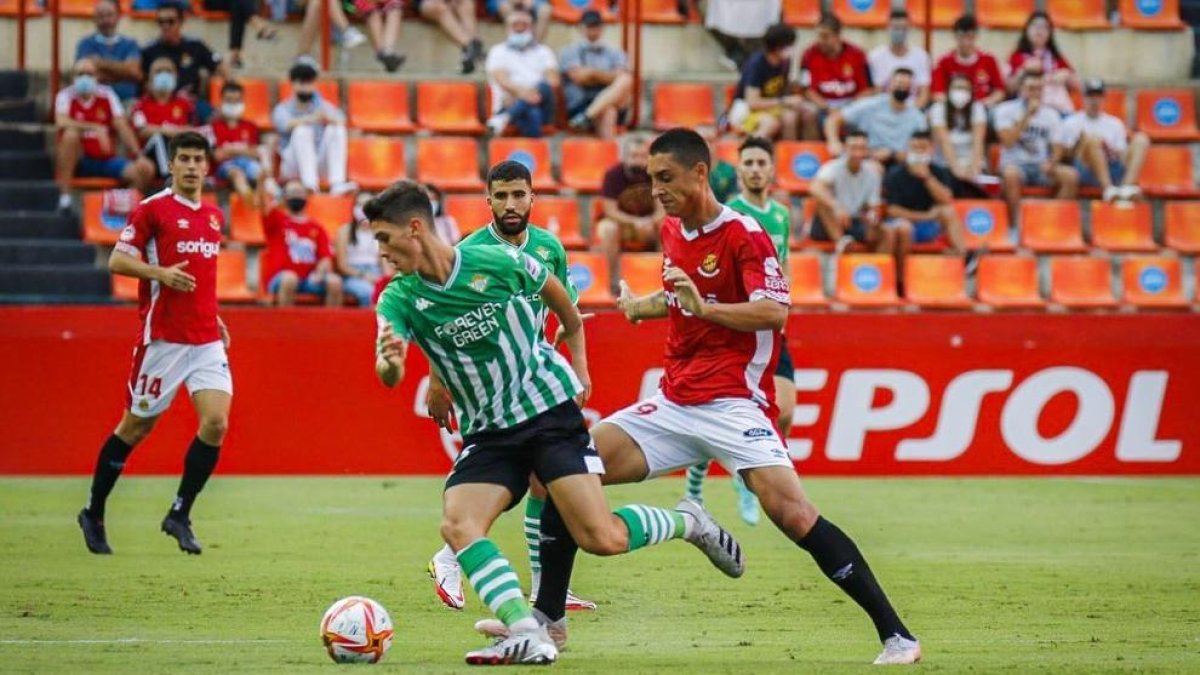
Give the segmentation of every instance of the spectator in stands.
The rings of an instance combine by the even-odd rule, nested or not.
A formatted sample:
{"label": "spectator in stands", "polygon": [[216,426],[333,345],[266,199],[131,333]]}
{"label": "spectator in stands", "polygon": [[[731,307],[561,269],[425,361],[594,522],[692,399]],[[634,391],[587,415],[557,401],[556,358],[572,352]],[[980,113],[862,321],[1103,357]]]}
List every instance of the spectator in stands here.
{"label": "spectator in stands", "polygon": [[444,33],[460,47],[460,57],[459,72],[464,75],[473,73],[477,65],[484,60],[483,44],[479,36],[476,19],[476,9],[475,0],[417,0],[416,5],[417,11],[423,19],[438,24]]}
{"label": "spectator in stands", "polygon": [[963,73],[974,86],[974,98],[982,103],[989,109],[1004,100],[1006,96],[1005,84],[996,59],[993,55],[977,47],[978,23],[973,15],[967,14],[958,18],[953,25],[956,47],[941,57],[935,65],[932,80],[932,88],[934,97],[940,100],[946,96],[951,75],[958,73]]}
{"label": "spectator in stands", "polygon": [[805,51],[800,62],[800,80],[805,96],[817,114],[806,115],[802,120],[805,138],[818,139],[826,116],[831,111],[845,106],[854,100],[874,93],[866,54],[858,47],[841,38],[842,23],[834,14],[823,14],[817,26],[817,42]]}
{"label": "spectator in stands", "polygon": [[954,73],[950,78],[947,96],[942,100],[936,102],[929,108],[929,120],[934,142],[936,163],[949,169],[956,179],[954,189],[956,197],[983,197],[976,183],[984,175],[985,143],[987,128],[987,113],[982,103],[973,99],[973,84],[963,73]]}
{"label": "spectator in stands", "polygon": [[297,293],[315,294],[323,297],[326,305],[336,307],[343,304],[343,281],[333,270],[334,259],[327,232],[323,226],[308,217],[305,212],[309,192],[300,181],[292,180],[284,187],[284,206],[276,206],[265,215],[263,222],[266,243],[263,271],[264,285],[280,307],[294,305]]}
{"label": "spectator in stands", "polygon": [[[321,28],[321,8],[327,4],[332,32],[343,50],[352,50],[366,43],[368,38],[355,27],[351,25],[340,2],[327,2],[323,0],[298,0],[304,7],[304,14],[297,43],[296,62],[305,59],[312,60],[312,52]],[[288,6],[293,0],[269,0],[272,7],[272,15],[276,21],[286,20]]]}
{"label": "spectator in stands", "polygon": [[231,68],[240,69],[244,66],[241,56],[246,29],[249,26],[258,40],[273,41],[277,36],[277,29],[264,17],[259,14],[259,0],[224,0],[218,3],[206,0],[206,9],[218,9],[219,6],[229,12],[229,64]]}
{"label": "spectator in stands", "polygon": [[442,192],[433,183],[423,185],[430,199],[434,218],[434,225],[438,235],[442,240],[451,245],[456,244],[461,238],[461,232],[455,218],[445,211],[444,197]]}
{"label": "spectator in stands", "polygon": [[93,19],[96,32],[81,38],[76,47],[75,60],[89,58],[96,65],[98,83],[111,87],[122,102],[137,98],[139,86],[142,80],[142,72],[139,47],[134,39],[117,33],[117,28],[120,18],[119,5],[113,0],[98,0],[94,6]]}
{"label": "spectator in stands", "polygon": [[995,127],[1001,143],[1000,170],[1002,177],[1002,188],[1012,222],[1016,221],[1022,188],[1026,185],[1046,186],[1057,190],[1057,199],[1075,199],[1079,182],[1078,172],[1072,167],[1061,163],[1065,153],[1063,147],[1059,142],[1062,119],[1058,112],[1041,103],[1043,80],[1041,75],[1027,72],[1022,76],[1021,97],[997,105],[994,114]]}
{"label": "spectator in stands", "polygon": [[[750,55],[759,50],[765,34],[770,27],[780,21],[781,7],[779,0],[706,0],[703,4],[704,26],[721,47],[723,52],[719,59],[722,65],[730,70],[741,71]],[[687,0],[680,2],[681,13],[687,19]]]}
{"label": "spectator in stands", "polygon": [[547,0],[486,0],[488,14],[499,18],[507,24],[513,12],[524,12],[528,14],[532,23],[533,32],[537,43],[544,43],[548,34],[551,19],[552,9]]}
{"label": "spectator in stands", "polygon": [[871,251],[889,253],[895,249],[895,231],[882,229],[880,216],[882,179],[880,167],[870,159],[870,152],[866,134],[856,129],[847,132],[844,155],[822,164],[810,186],[811,198],[815,200],[814,219],[809,229],[812,240],[836,242],[838,252],[854,241],[865,244]]}
{"label": "spectator in stands", "polygon": [[1083,185],[1103,187],[1105,200],[1130,200],[1139,196],[1140,190],[1137,184],[1150,144],[1150,138],[1143,132],[1137,132],[1130,136],[1122,120],[1102,110],[1106,84],[1098,78],[1084,82],[1084,109],[1067,117],[1062,126],[1060,142],[1073,156]]}
{"label": "spectator in stands", "polygon": [[925,115],[910,103],[914,80],[912,71],[902,67],[892,74],[889,91],[858,100],[839,110],[832,111],[825,121],[825,134],[831,155],[840,155],[842,151],[841,134],[843,120],[866,133],[872,158],[885,166],[903,161],[912,134],[928,129]]}
{"label": "spectator in stands", "polygon": [[[119,179],[144,193],[150,191],[154,178],[154,165],[139,154],[140,143],[125,117],[121,103],[112,89],[98,83],[98,70],[91,58],[77,60],[73,69],[73,84],[59,91],[55,98],[55,124],[59,134],[56,146],[56,176],[60,190],[59,209],[66,212],[71,206],[69,190],[73,176]],[[117,139],[124,145],[124,156],[118,153]]]}
{"label": "spectator in stands", "polygon": [[369,222],[362,210],[362,205],[373,196],[365,192],[358,195],[352,221],[340,228],[336,235],[334,247],[337,272],[344,278],[343,286],[345,292],[356,299],[359,307],[371,307],[376,285],[383,273],[378,244],[371,231]]}
{"label": "spectator in stands", "polygon": [[737,170],[735,166],[720,157],[717,144],[719,139],[716,127],[705,125],[696,128],[697,132],[707,141],[712,162],[709,177],[710,186],[719,202],[724,203],[739,193]]}
{"label": "spectator in stands", "polygon": [[1060,52],[1054,38],[1054,29],[1049,15],[1042,11],[1033,11],[1027,19],[1016,48],[1009,58],[1009,77],[1007,83],[1009,93],[1016,94],[1021,76],[1026,73],[1042,74],[1044,86],[1042,103],[1065,114],[1073,112],[1074,106],[1069,93],[1071,89],[1079,91],[1080,81],[1070,64]]}
{"label": "spectator in stands", "polygon": [[235,191],[249,204],[257,206],[258,200],[255,188],[260,186],[269,192],[273,182],[271,177],[272,163],[268,150],[260,144],[259,130],[256,125],[243,118],[245,107],[243,85],[231,79],[223,84],[221,92],[221,104],[211,126],[211,137],[217,176],[229,182]]}
{"label": "spectator in stands", "polygon": [[281,175],[286,180],[297,178],[311,192],[318,191],[321,176],[329,180],[332,194],[345,194],[356,189],[357,185],[347,180],[347,136],[345,115],[333,102],[325,101],[316,89],[317,70],[307,63],[297,63],[288,72],[293,91],[289,98],[278,103],[272,113],[272,123],[283,140]]}
{"label": "spectator in stands", "polygon": [[159,38],[142,47],[141,58],[141,68],[144,73],[149,73],[151,64],[164,56],[174,63],[178,72],[177,90],[193,99],[200,121],[207,121],[212,112],[212,108],[207,99],[205,85],[207,76],[217,75],[228,80],[230,73],[227,65],[203,41],[182,35],[186,4],[173,1],[161,3],[157,11],[156,20],[160,30]]}
{"label": "spectator in stands", "polygon": [[763,39],[763,48],[745,60],[729,113],[729,122],[734,129],[742,133],[770,139],[797,139],[802,123],[806,128],[817,122],[816,108],[806,103],[804,96],[792,93],[789,78],[796,39],[795,29],[783,24],[776,24],[767,29]]}
{"label": "spectator in stands", "polygon": [[559,87],[560,77],[556,56],[550,48],[537,42],[533,32],[532,15],[527,11],[514,9],[507,14],[508,35],[505,41],[490,48],[486,62],[486,70],[491,90],[493,109],[497,111],[488,121],[488,125],[494,135],[501,135],[510,122],[515,125],[520,137],[541,138],[543,125],[553,123],[555,111],[555,88]]}
{"label": "spectator in stands", "polygon": [[403,10],[403,0],[354,0],[348,7],[353,7],[354,15],[363,19],[367,28],[367,34],[376,54],[376,58],[388,73],[393,73],[399,70],[407,59],[405,54],[397,52],[396,47],[400,34]]}
{"label": "spectator in stands", "polygon": [[177,92],[177,72],[174,64],[169,58],[161,57],[150,64],[145,95],[134,104],[130,114],[132,124],[142,143],[142,151],[155,165],[158,178],[165,178],[169,172],[168,142],[177,134],[195,130],[195,109],[192,100]]}
{"label": "spectator in stands", "polygon": [[[963,226],[953,205],[953,175],[946,169],[933,163],[933,144],[929,131],[919,131],[911,137],[905,161],[892,166],[885,175],[883,185],[886,202],[887,228],[894,231],[895,247],[894,252],[898,270],[903,274],[905,257],[913,243],[931,243],[944,233],[952,253],[965,254]],[[903,278],[898,285],[903,289]]]}
{"label": "spectator in stands", "polygon": [[597,136],[604,139],[613,139],[632,99],[633,79],[628,69],[627,58],[624,52],[603,42],[604,28],[601,15],[594,8],[583,12],[580,23],[583,39],[568,46],[561,52],[559,60],[564,80],[563,85],[570,126],[575,131],[595,131]]}
{"label": "spectator in stands", "polygon": [[911,102],[924,111],[929,102],[932,76],[930,56],[922,47],[908,45],[910,22],[908,12],[903,9],[896,9],[890,14],[888,33],[889,39],[887,45],[880,45],[872,49],[868,56],[871,78],[874,85],[885,90],[889,88],[891,76],[899,69],[905,68],[912,72],[914,95]]}
{"label": "spectator in stands", "polygon": [[607,256],[613,295],[619,294],[619,258],[622,250],[637,251],[655,251],[659,244],[659,228],[666,213],[651,192],[651,180],[647,170],[649,151],[649,139],[638,133],[627,135],[622,144],[622,157],[620,163],[608,169],[604,176],[600,193],[602,217],[595,225],[597,248]]}

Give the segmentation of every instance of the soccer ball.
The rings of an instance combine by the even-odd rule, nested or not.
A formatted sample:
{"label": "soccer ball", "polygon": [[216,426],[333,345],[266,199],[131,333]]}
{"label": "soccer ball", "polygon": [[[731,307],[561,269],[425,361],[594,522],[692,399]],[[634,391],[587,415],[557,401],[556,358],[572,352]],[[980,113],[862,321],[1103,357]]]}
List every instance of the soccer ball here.
{"label": "soccer ball", "polygon": [[320,635],[330,657],[335,663],[378,663],[391,646],[394,630],[390,616],[383,606],[371,599],[360,596],[351,596],[336,601],[325,613],[320,624]]}

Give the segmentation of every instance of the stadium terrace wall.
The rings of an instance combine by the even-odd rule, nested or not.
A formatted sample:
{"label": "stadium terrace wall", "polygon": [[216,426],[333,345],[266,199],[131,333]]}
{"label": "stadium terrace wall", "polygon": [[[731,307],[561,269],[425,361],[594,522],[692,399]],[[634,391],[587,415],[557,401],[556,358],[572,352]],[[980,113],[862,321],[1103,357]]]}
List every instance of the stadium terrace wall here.
{"label": "stadium terrace wall", "polygon": [[[1200,474],[1200,427],[1193,412],[1200,397],[1200,315],[977,315],[976,314],[846,314],[794,315],[788,330],[800,388],[790,447],[805,475],[1015,475]],[[236,390],[232,423],[219,470],[223,474],[445,474],[456,442],[421,415],[426,366],[416,349],[410,351],[410,377],[396,390],[386,390],[373,379],[373,315],[352,310],[229,308],[222,311],[234,337],[230,355]],[[97,447],[114,426],[121,408],[137,321],[135,310],[127,307],[0,307],[0,424],[0,474],[83,474],[91,471]],[[655,386],[664,335],[663,325],[630,326],[616,313],[603,313],[588,324],[595,393],[586,413],[593,420],[630,403]],[[152,437],[130,457],[129,472],[145,474],[177,473],[196,421],[188,403],[178,400]]]}

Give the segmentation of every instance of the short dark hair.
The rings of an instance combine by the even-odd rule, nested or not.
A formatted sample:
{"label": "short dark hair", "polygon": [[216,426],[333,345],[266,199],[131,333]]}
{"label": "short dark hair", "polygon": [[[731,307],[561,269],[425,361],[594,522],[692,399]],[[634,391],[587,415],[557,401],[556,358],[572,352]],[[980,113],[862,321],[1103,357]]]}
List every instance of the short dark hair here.
{"label": "short dark hair", "polygon": [[927,129],[921,129],[923,130],[918,130],[912,133],[910,137],[910,142],[916,140],[927,140],[932,141],[932,136],[931,132]]}
{"label": "short dark hair", "polygon": [[415,215],[427,224],[431,224],[433,220],[432,205],[423,185],[410,180],[401,180],[394,183],[363,205],[363,213],[369,221],[382,221],[401,226],[409,218]]}
{"label": "short dark hair", "polygon": [[294,82],[308,82],[315,81],[318,76],[318,72],[311,64],[303,63],[297,63],[290,68],[288,73],[289,81]]}
{"label": "short dark hair", "polygon": [[750,136],[740,144],[738,151],[739,155],[743,152],[749,149],[760,149],[766,152],[769,156],[774,157],[774,144],[769,140],[759,136]]}
{"label": "short dark hair", "polygon": [[910,78],[916,76],[911,68],[906,67],[902,67],[896,68],[892,73],[892,75],[908,75]]}
{"label": "short dark hair", "polygon": [[498,163],[489,169],[486,179],[487,190],[490,192],[494,182],[499,181],[504,181],[523,180],[532,186],[532,177],[529,168],[523,163],[513,160],[505,160]]}
{"label": "short dark hair", "polygon": [[711,156],[708,144],[702,136],[692,129],[681,127],[676,127],[665,132],[659,136],[651,143],[649,151],[651,155],[658,154],[670,154],[678,162],[689,168],[699,163],[703,163],[706,168],[711,168]]}
{"label": "short dark hair", "polygon": [[846,140],[855,137],[863,138],[865,140],[869,138],[866,132],[860,128],[851,126],[845,133]]}
{"label": "short dark hair", "polygon": [[779,23],[771,26],[767,29],[763,37],[763,43],[765,51],[770,52],[789,46],[794,45],[796,41],[796,36],[795,29],[783,23]]}
{"label": "short dark hair", "polygon": [[223,96],[227,93],[231,92],[244,93],[245,89],[241,83],[235,80],[228,80],[221,86],[221,95]]}
{"label": "short dark hair", "polygon": [[838,34],[842,31],[843,25],[842,21],[833,12],[823,12],[820,17],[816,27],[820,28],[823,27],[829,29]]}
{"label": "short dark hair", "polygon": [[957,33],[966,32],[973,32],[978,30],[978,23],[974,15],[969,13],[961,16],[953,22],[953,32]]}
{"label": "short dark hair", "polygon": [[175,136],[169,141],[168,150],[169,159],[174,159],[180,149],[196,149],[203,150],[207,156],[211,154],[211,147],[207,138],[199,133],[192,131],[186,131]]}
{"label": "short dark hair", "polygon": [[889,20],[894,20],[901,19],[908,20],[910,16],[906,9],[902,8],[898,8],[892,10],[889,16]]}

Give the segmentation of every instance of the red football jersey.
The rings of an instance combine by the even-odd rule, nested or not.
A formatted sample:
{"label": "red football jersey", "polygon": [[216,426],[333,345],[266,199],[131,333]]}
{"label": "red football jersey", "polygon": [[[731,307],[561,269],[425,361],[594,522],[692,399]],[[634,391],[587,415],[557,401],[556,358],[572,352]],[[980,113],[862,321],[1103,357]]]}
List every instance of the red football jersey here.
{"label": "red football jersey", "polygon": [[[679,306],[675,292],[664,283],[668,307],[668,330],[662,391],[669,400],[682,405],[696,405],[724,398],[750,399],[766,411],[772,420],[777,415],[773,378],[780,352],[781,332],[772,330],[753,332],[738,331],[696,318]],[[771,239],[756,221],[725,207],[714,221],[695,231],[686,231],[677,217],[667,217],[663,222],[661,232],[665,266],[674,266],[688,273],[705,302],[740,303],[766,298],[786,305],[790,304],[789,288]]]}
{"label": "red football jersey", "polygon": [[211,125],[211,139],[214,150],[229,145],[243,145],[255,148],[259,143],[259,130],[254,124],[245,120],[241,120],[235,125],[231,126],[227,120],[222,118],[214,121]]}
{"label": "red football jersey", "polygon": [[217,320],[218,310],[216,287],[218,258],[224,221],[223,213],[214,206],[190,202],[168,188],[145,199],[134,211],[114,250],[138,257],[150,264],[167,267],[186,261],[185,271],[195,277],[196,287],[192,292],[176,291],[156,281],[142,280],[139,285],[139,311],[142,321],[139,344],[147,344],[153,340],[184,344],[206,344],[220,339]]}
{"label": "red football jersey", "polygon": [[130,117],[133,125],[137,130],[149,126],[163,126],[186,127],[192,125],[195,114],[195,108],[192,100],[176,94],[164,102],[159,102],[148,94],[137,101],[133,106]]}
{"label": "red football jersey", "polygon": [[814,44],[803,53],[801,63],[802,72],[801,83],[805,88],[813,88],[828,102],[848,101],[871,87],[867,54],[851,43],[843,42],[843,48],[840,54],[834,57],[829,57]]}
{"label": "red football jersey", "polygon": [[[85,101],[75,93],[73,85],[58,92],[55,98],[55,115],[67,115],[73,120],[84,122],[103,124],[108,128],[104,131],[85,131],[82,136],[82,149],[85,156],[100,160],[108,159],[116,155],[116,140],[114,131],[113,120],[124,115],[120,101],[112,89],[104,85],[98,85],[97,90],[90,100]],[[108,150],[104,149],[101,144],[102,136],[108,139]]]}
{"label": "red football jersey", "polygon": [[310,275],[320,260],[332,257],[332,251],[328,234],[320,224],[306,217],[298,219],[282,208],[276,207],[263,220],[266,243],[266,263],[263,268],[264,287],[279,271],[290,270],[302,279]]}
{"label": "red football jersey", "polygon": [[1003,90],[1005,86],[998,64],[994,56],[982,50],[978,51],[973,59],[964,62],[960,60],[956,50],[951,50],[937,61],[932,76],[932,91],[936,93],[944,93],[948,91],[950,77],[957,73],[965,74],[974,85],[974,100],[981,100],[997,90]]}

